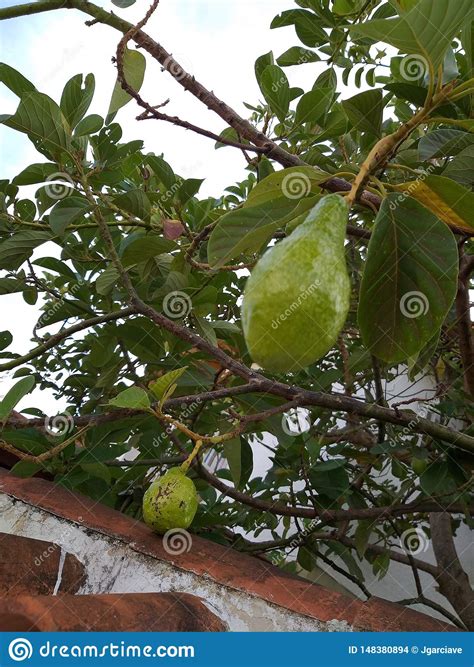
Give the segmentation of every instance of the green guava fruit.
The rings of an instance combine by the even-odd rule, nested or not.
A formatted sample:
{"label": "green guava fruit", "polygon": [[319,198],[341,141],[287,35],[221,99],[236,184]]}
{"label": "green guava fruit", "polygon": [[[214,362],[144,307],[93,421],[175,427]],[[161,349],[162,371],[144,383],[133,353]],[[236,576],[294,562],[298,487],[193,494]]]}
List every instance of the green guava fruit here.
{"label": "green guava fruit", "polygon": [[428,466],[428,464],[427,460],[418,458],[417,457],[413,457],[411,461],[411,466],[413,471],[418,475],[420,475],[424,473]]}
{"label": "green guava fruit", "polygon": [[340,195],[332,194],[323,197],[309,213],[306,219],[288,237],[266,252],[254,268],[245,286],[241,311],[243,330],[249,352],[253,360],[263,368],[276,372],[296,371],[306,367],[325,355],[334,344],[345,322],[349,308],[351,287],[346,265],[344,245],[349,206]]}
{"label": "green guava fruit", "polygon": [[185,529],[191,525],[198,507],[198,495],[193,481],[187,477],[185,472],[181,468],[177,467],[171,469],[164,475],[150,485],[143,497],[143,516],[145,523],[157,533],[164,534],[169,530],[178,528]]}

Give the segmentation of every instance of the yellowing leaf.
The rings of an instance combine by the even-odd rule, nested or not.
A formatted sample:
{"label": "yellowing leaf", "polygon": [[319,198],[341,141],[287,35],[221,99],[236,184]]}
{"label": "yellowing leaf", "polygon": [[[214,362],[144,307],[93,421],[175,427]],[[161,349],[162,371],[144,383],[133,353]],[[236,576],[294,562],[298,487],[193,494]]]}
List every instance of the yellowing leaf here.
{"label": "yellowing leaf", "polygon": [[474,231],[473,219],[474,203],[474,194],[456,182],[446,177],[432,175],[427,177],[404,183],[394,188],[401,193],[401,200],[406,196],[413,197],[448,225],[461,228],[467,231]]}

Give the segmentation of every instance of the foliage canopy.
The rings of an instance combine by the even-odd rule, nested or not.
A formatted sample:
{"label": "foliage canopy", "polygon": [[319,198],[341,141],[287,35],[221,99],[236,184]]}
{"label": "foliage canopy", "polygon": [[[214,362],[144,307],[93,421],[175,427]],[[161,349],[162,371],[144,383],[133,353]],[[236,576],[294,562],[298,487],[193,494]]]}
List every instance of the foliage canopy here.
{"label": "foliage canopy", "polygon": [[[209,91],[145,32],[145,20],[135,27],[119,16],[78,0],[43,0],[0,10],[0,20],[66,7],[80,10],[123,34],[116,53],[118,76],[110,107],[101,115],[88,113],[94,94],[94,74],[79,73],[66,83],[60,100],[53,100],[9,64],[0,64],[0,81],[20,98],[16,112],[0,119],[10,130],[26,134],[40,155],[12,180],[0,180],[0,295],[18,294],[39,313],[30,354],[16,354],[9,330],[0,332],[0,372],[13,374],[11,389],[0,404],[1,448],[19,458],[13,472],[26,476],[44,470],[61,484],[139,518],[142,496],[156,470],[164,471],[189,455],[197,441],[203,447],[189,469],[201,497],[192,530],[224,544],[267,555],[283,567],[294,570],[293,554],[305,572],[328,563],[370,595],[366,564],[381,578],[394,558],[434,577],[448,602],[442,607],[429,600],[415,575],[416,592],[406,604],[429,604],[460,626],[473,628],[473,614],[465,605],[470,588],[461,567],[456,586],[447,578],[441,545],[433,543],[437,564],[434,569],[417,556],[425,549],[405,546],[406,537],[427,545],[432,526],[443,526],[447,544],[461,522],[469,521],[473,430],[474,357],[469,310],[474,199],[474,27],[471,0],[300,0],[273,20],[271,29],[294,29],[296,45],[279,55],[264,53],[254,64],[262,98],[245,103],[250,115],[246,121]],[[297,227],[326,192],[340,192],[351,203],[345,248],[352,283],[351,310],[334,348],[318,362],[297,373],[275,375],[253,367],[241,330],[240,303],[248,273],[262,254]],[[140,105],[140,118],[171,122],[215,140],[216,148],[241,151],[246,174],[217,197],[201,197],[201,179],[183,178],[172,169],[173,156],[155,154],[140,139],[123,143],[119,109],[128,103]],[[147,64],[144,51],[226,123],[220,136],[154,108],[139,95]],[[19,418],[14,406],[36,386],[68,400],[68,413],[51,417],[32,407]],[[399,377],[412,380],[428,377],[434,390],[414,407],[415,395],[398,407],[386,392]],[[253,455],[261,448],[272,456],[264,476],[253,476]],[[307,67],[309,84],[306,90],[291,85],[292,67]],[[116,461],[131,449],[137,454],[132,465]],[[343,83],[361,89],[354,95],[343,94]],[[123,11],[135,0],[112,0]],[[213,451],[225,465],[210,468]],[[324,70],[313,82],[313,70],[323,61]],[[314,330],[297,334],[310,339]]]}

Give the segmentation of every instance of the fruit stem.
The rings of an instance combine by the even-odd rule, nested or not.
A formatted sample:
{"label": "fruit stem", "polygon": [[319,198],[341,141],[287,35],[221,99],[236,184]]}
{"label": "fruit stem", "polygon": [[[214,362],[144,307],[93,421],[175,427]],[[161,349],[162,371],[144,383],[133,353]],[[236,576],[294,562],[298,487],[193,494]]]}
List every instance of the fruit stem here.
{"label": "fruit stem", "polygon": [[191,453],[186,460],[182,463],[181,468],[185,473],[187,472],[190,466],[195,458],[199,452],[203,444],[203,440],[197,440],[195,445]]}

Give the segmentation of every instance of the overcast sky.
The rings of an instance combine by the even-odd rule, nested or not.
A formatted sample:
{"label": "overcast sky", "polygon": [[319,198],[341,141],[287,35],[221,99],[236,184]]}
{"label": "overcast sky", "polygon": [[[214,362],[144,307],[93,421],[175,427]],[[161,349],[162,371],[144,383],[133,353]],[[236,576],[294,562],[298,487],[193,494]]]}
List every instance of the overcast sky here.
{"label": "overcast sky", "polygon": [[[258,56],[272,49],[277,57],[288,48],[299,43],[292,27],[275,30],[269,29],[272,18],[281,11],[294,7],[292,0],[242,0],[232,3],[222,0],[161,0],[160,6],[146,28],[182,65],[206,86],[245,116],[249,113],[241,102],[256,102],[260,94],[254,75],[254,62]],[[18,69],[42,92],[46,93],[58,102],[65,83],[74,74],[93,72],[96,78],[96,93],[89,113],[106,114],[116,74],[111,58],[115,53],[119,33],[100,24],[86,28],[84,15],[74,10],[61,10],[0,22],[0,60]],[[131,103],[116,116],[124,131],[124,140],[145,139],[145,151],[163,152],[175,171],[185,177],[206,178],[201,194],[219,196],[224,188],[245,176],[245,164],[240,153],[231,149],[214,150],[213,141],[156,121],[136,122],[137,108]],[[166,111],[219,133],[226,124],[191,97],[155,62],[149,60],[143,91],[144,98],[154,105],[171,98]],[[0,125],[0,178],[12,178],[29,164],[45,160],[33,148],[26,136]],[[30,340],[32,327],[38,316],[37,308],[26,305],[20,295],[2,296],[2,329],[9,328],[14,334],[13,350],[24,353],[34,345]],[[316,62],[286,69],[291,84],[309,88],[324,66]],[[142,17],[149,5],[149,0],[140,0],[128,10],[118,10],[107,0],[98,1],[104,8],[113,10],[134,23]],[[36,393],[22,402],[22,406],[34,404],[51,414],[62,409],[49,395]],[[14,112],[18,104],[17,97],[0,84],[1,114]],[[10,387],[13,380],[0,381],[0,397]],[[14,4],[14,0],[0,0],[0,8]]]}
{"label": "overcast sky", "polygon": [[[237,4],[222,0],[161,0],[159,8],[145,29],[159,42],[189,71],[205,85],[244,115],[248,113],[241,101],[255,102],[260,94],[253,73],[254,59],[273,48],[276,57],[289,47],[299,43],[292,27],[275,30],[268,29],[272,18],[282,10],[294,7],[292,0],[241,0]],[[63,10],[0,22],[1,59],[18,69],[41,90],[58,101],[66,81],[75,74],[93,72],[96,78],[96,93],[90,113],[106,114],[116,72],[111,60],[116,50],[118,32],[101,25],[85,27],[85,15],[73,10]],[[202,193],[219,195],[224,187],[242,177],[243,162],[239,152],[227,149],[215,151],[211,140],[156,121],[136,122],[137,108],[131,102],[116,118],[124,128],[125,139],[144,138],[146,150],[164,153],[177,172],[187,176],[206,178]],[[145,99],[155,105],[170,97],[167,113],[175,114],[219,133],[226,125],[178,85],[167,72],[163,73],[158,63],[149,60],[143,92]],[[1,168],[2,177],[15,175],[30,161],[39,159],[27,138],[0,126]],[[286,68],[292,83],[310,85],[321,70],[321,63]],[[128,10],[115,10],[131,22],[140,19],[149,5],[149,0],[140,0]],[[13,112],[19,100],[4,88],[0,93],[3,113]],[[112,2],[97,2],[109,10],[113,8]],[[11,5],[10,0],[0,0],[0,6]]]}

